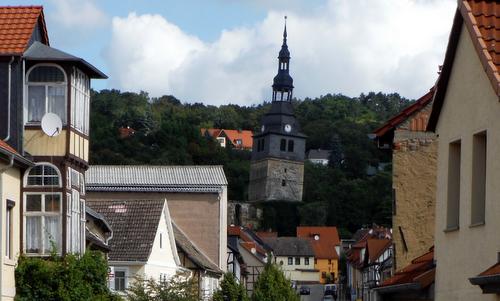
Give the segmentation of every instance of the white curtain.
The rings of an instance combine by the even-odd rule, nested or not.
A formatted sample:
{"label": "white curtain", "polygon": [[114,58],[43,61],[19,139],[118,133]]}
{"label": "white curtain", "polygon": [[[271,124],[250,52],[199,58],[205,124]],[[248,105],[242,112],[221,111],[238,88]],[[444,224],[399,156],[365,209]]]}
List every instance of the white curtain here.
{"label": "white curtain", "polygon": [[57,115],[61,118],[63,124],[67,123],[66,122],[66,115],[65,92],[65,86],[48,86],[48,105],[47,112],[55,113]]}
{"label": "white curtain", "polygon": [[41,248],[41,216],[26,216],[26,249],[27,253],[36,253],[40,252]]}
{"label": "white curtain", "polygon": [[45,86],[28,86],[28,122],[40,122],[45,112]]}
{"label": "white curtain", "polygon": [[45,219],[45,231],[44,251],[49,254],[52,250],[51,251],[52,246],[51,242],[55,243],[56,249],[56,251],[59,251],[60,241],[60,236],[59,217],[57,216],[46,216]]}

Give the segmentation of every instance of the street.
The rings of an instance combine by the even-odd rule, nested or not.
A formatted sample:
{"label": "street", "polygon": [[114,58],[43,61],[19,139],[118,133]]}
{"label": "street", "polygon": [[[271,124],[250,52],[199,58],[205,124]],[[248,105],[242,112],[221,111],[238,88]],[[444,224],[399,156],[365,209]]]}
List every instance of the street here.
{"label": "street", "polygon": [[[323,299],[323,291],[324,285],[320,284],[315,284],[313,285],[304,285],[310,288],[310,295],[301,295],[301,301],[322,301]],[[298,285],[298,290],[300,293],[300,287],[303,285]],[[338,298],[337,301],[340,301],[340,298]]]}

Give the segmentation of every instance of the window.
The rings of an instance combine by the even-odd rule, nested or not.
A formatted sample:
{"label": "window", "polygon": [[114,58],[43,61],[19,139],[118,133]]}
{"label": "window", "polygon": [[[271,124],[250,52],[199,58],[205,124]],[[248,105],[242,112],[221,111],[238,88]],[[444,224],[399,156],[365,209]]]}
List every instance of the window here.
{"label": "window", "polygon": [[293,152],[294,150],[294,142],[293,140],[289,140],[288,143],[288,152]]}
{"label": "window", "polygon": [[296,257],[295,260],[295,265],[300,265],[300,257]]}
{"label": "window", "polygon": [[474,135],[473,138],[472,181],[471,209],[471,225],[485,224],[485,205],[486,183],[486,166],[487,144],[487,136],[485,131]]}
{"label": "window", "polygon": [[288,257],[288,265],[293,265],[293,258],[292,257]]}
{"label": "window", "polygon": [[167,282],[168,276],[168,275],[164,273],[160,273],[160,282],[163,283]]}
{"label": "window", "polygon": [[459,225],[459,217],[460,195],[460,184],[461,162],[461,140],[449,143],[448,171],[447,203],[447,230],[453,230],[458,229]]}
{"label": "window", "polygon": [[71,243],[68,247],[68,251],[74,253],[80,253],[83,251],[82,236],[82,222],[81,222],[83,215],[81,214],[84,210],[82,212],[82,204],[84,205],[83,201],[80,197],[80,192],[72,188],[71,195],[71,199],[68,203],[70,212],[70,223],[67,224],[67,230],[70,235],[70,243]]}
{"label": "window", "polygon": [[322,272],[321,276],[322,278],[326,278],[326,272]]}
{"label": "window", "polygon": [[126,289],[126,271],[116,271],[115,269],[114,287],[115,291],[125,291]]}
{"label": "window", "polygon": [[52,244],[56,249],[60,253],[61,239],[61,222],[60,218],[61,212],[61,195],[57,193],[26,193],[24,213],[25,221],[25,249],[27,254],[49,254],[52,250]]}
{"label": "window", "polygon": [[59,172],[56,167],[46,164],[41,164],[33,167],[29,170],[27,177],[26,186],[60,186],[61,180],[60,182],[60,177]]}
{"label": "window", "polygon": [[62,69],[53,65],[38,65],[28,71],[27,78],[27,96],[28,100],[27,107],[28,109],[26,119],[29,123],[39,123],[44,115],[47,113],[54,113],[59,116],[64,124],[66,123],[66,87],[67,85],[65,75]]}
{"label": "window", "polygon": [[283,186],[286,186],[286,181],[287,180],[283,179],[281,185],[281,186],[285,187]]}
{"label": "window", "polygon": [[235,140],[236,144],[236,145],[240,146],[242,144],[242,140],[241,139],[237,139]]}
{"label": "window", "polygon": [[159,239],[160,249],[162,249],[163,248],[162,239],[163,234],[161,233],[160,232]]}
{"label": "window", "polygon": [[6,216],[5,221],[6,225],[5,248],[5,255],[7,258],[12,259],[12,242],[13,234],[12,229],[13,209],[15,205],[15,202],[11,200],[7,200],[6,207]]}
{"label": "window", "polygon": [[280,150],[282,151],[286,151],[286,139],[281,139],[280,144]]}
{"label": "window", "polygon": [[307,256],[304,260],[304,264],[307,265],[309,265],[309,259]]}
{"label": "window", "polygon": [[71,79],[71,126],[82,133],[88,136],[89,124],[90,96],[90,79],[83,72],[76,68],[73,68]]}

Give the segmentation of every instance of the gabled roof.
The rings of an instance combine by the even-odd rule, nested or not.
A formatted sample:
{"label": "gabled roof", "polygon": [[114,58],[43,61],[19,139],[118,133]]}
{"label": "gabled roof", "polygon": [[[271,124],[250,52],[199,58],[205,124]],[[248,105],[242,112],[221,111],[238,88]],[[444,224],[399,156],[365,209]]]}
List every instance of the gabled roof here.
{"label": "gabled roof", "polygon": [[227,186],[227,181],[222,166],[160,166],[138,165],[91,165],[86,174],[86,187],[88,191],[122,191],[145,192],[205,192],[214,193],[219,192],[222,186]]}
{"label": "gabled roof", "polygon": [[186,235],[174,222],[172,222],[173,232],[175,237],[175,241],[178,248],[182,250],[190,260],[200,268],[207,271],[221,275],[223,273],[221,269],[208,258]]}
{"label": "gabled roof", "polygon": [[[200,128],[202,135],[208,135],[214,138],[227,136],[227,140],[236,148],[243,149],[251,149],[253,144],[253,132],[249,130],[220,129],[208,128],[210,129]],[[242,140],[240,145],[237,144],[236,140]]]}
{"label": "gabled roof", "polygon": [[430,251],[412,260],[411,264],[396,272],[393,277],[386,280],[381,284],[381,288],[376,290],[383,294],[388,293],[399,292],[407,290],[418,290],[426,288],[434,282],[435,276],[434,251],[432,246]]}
{"label": "gabled roof", "polygon": [[385,250],[391,246],[392,242],[392,240],[388,239],[377,239],[371,238],[367,240],[367,253],[369,257],[369,261],[370,263],[375,262],[382,255]]}
{"label": "gabled roof", "polygon": [[331,152],[331,150],[317,149],[312,149],[307,152],[307,159],[324,159],[328,160],[330,156]]}
{"label": "gabled roof", "polygon": [[72,55],[57,49],[51,47],[37,41],[35,41],[24,53],[23,57],[31,61],[39,61],[62,62],[71,62],[77,65],[81,69],[89,76],[92,78],[104,79],[108,77],[92,65],[83,59]]}
{"label": "gabled roof", "polygon": [[0,139],[0,154],[2,154],[8,156],[13,156],[14,161],[15,160],[16,164],[18,164],[21,166],[25,166],[25,167],[34,165],[34,163],[28,159],[22,156],[13,148],[4,141]]}
{"label": "gabled roof", "polygon": [[314,251],[309,240],[304,238],[296,237],[277,237],[275,238],[266,238],[262,239],[274,250],[274,255],[279,256],[314,256]]}
{"label": "gabled roof", "polygon": [[241,246],[252,254],[261,256],[259,258],[267,257],[267,254],[273,249],[268,245],[267,245],[263,238],[259,236],[250,229],[238,226],[231,225],[227,227],[228,236],[239,237]]}
{"label": "gabled roof", "polygon": [[0,55],[22,55],[25,50],[26,50],[37,23],[39,24],[42,32],[42,39],[44,43],[48,45],[49,41],[44,18],[43,10],[43,6],[2,6],[0,9]]}
{"label": "gabled roof", "polygon": [[337,229],[336,227],[297,227],[296,231],[297,237],[308,239],[310,241],[314,251],[316,258],[321,259],[339,259],[339,256],[336,251],[335,247],[340,245],[340,241]]}
{"label": "gabled roof", "polygon": [[399,113],[395,116],[390,119],[384,124],[373,132],[377,137],[383,136],[392,130],[405,121],[411,116],[422,109],[433,100],[435,89],[433,86],[427,93],[412,104],[404,109]]}
{"label": "gabled roof", "polygon": [[109,241],[110,250],[109,255],[109,261],[118,261],[139,262],[143,263],[147,262],[150,255],[162,213],[166,204],[165,200],[87,200],[86,203],[90,208],[103,215],[110,225],[113,230],[113,236]]}
{"label": "gabled roof", "polygon": [[495,94],[500,98],[500,77],[499,73],[500,67],[500,28],[500,3],[497,1],[485,0],[459,0],[458,5],[449,39],[443,67],[437,83],[437,89],[432,111],[428,125],[428,130],[435,131],[444,100],[461,31],[463,23],[466,25],[467,31],[471,36],[473,44],[476,50],[482,65],[489,79]]}

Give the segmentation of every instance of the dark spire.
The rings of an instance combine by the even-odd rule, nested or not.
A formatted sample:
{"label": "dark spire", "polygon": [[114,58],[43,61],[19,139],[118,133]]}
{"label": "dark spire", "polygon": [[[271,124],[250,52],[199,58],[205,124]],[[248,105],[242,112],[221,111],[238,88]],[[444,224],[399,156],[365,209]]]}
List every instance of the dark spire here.
{"label": "dark spire", "polygon": [[290,52],[289,52],[287,44],[287,36],[286,21],[287,17],[285,15],[285,20],[283,36],[283,43],[280,51],[278,56],[279,62],[278,74],[274,77],[273,84],[273,101],[291,101],[292,96],[293,84],[293,80],[289,73]]}

